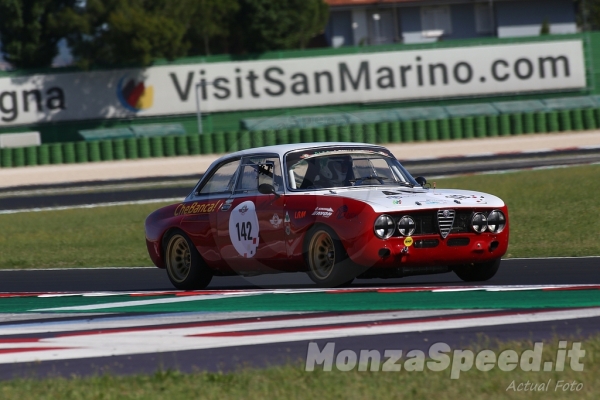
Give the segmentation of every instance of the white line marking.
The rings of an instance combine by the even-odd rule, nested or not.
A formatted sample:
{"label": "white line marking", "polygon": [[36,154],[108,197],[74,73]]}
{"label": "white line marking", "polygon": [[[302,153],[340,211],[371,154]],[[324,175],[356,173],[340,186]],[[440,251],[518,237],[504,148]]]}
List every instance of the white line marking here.
{"label": "white line marking", "polygon": [[59,211],[75,209],[89,209],[101,207],[108,207],[130,205],[153,204],[155,203],[168,202],[174,203],[183,201],[183,198],[166,198],[162,199],[153,199],[133,201],[113,202],[68,206],[52,207],[40,208],[22,209],[0,210],[0,215],[7,214],[12,214],[32,212]]}
{"label": "white line marking", "polygon": [[[231,332],[232,326],[175,328],[86,335],[72,335],[54,338],[42,339],[38,342],[8,343],[0,343],[0,349],[33,349],[29,351],[0,354],[0,364],[53,360],[76,359],[122,355],[143,354],[173,351],[195,350],[226,347],[324,339],[416,332],[434,331],[466,328],[555,321],[585,318],[600,317],[600,307],[541,312],[531,312],[517,311],[510,315],[473,317],[467,316],[449,320],[419,321],[407,323],[401,320],[380,325],[367,323],[362,326],[343,326],[327,329],[317,326],[312,331],[309,326],[295,332],[277,332],[261,334],[235,335],[228,335],[224,332]],[[234,331],[276,328],[287,328],[282,322],[269,321],[265,323],[256,322],[248,324],[244,327],[236,326]],[[65,347],[66,349],[39,351],[32,350],[41,347]],[[223,336],[194,336],[208,333],[223,333]]]}
{"label": "white line marking", "polygon": [[160,299],[142,300],[134,300],[130,301],[109,303],[62,307],[50,308],[31,310],[31,312],[67,311],[83,311],[98,310],[110,308],[117,308],[143,306],[149,305],[164,304],[178,303],[194,301],[208,300],[212,300],[233,297],[243,297],[264,294],[264,292],[248,292],[237,292],[228,294],[189,296],[183,296]]}
{"label": "white line marking", "polygon": [[[219,321],[218,325],[204,327],[207,332],[241,331],[257,329],[272,329],[284,327],[301,327],[315,325],[324,325],[399,319],[417,318],[489,311],[480,309],[466,310],[420,310],[377,312],[371,312],[321,316],[311,316],[315,312],[294,312],[290,313],[281,311],[267,312],[232,312],[206,313],[192,313],[183,316],[171,317],[167,314],[145,316],[141,318],[117,317],[98,320],[85,320],[49,322],[0,326],[0,335],[10,335],[61,332],[70,332],[118,328],[127,328],[148,327],[155,325],[210,322]],[[292,318],[278,321],[250,321],[244,322],[232,321],[228,324],[223,324],[224,320],[243,318],[261,318],[275,316],[284,317],[288,315]],[[305,318],[294,318],[299,315],[305,315]],[[157,330],[163,330],[168,328],[160,328]]]}

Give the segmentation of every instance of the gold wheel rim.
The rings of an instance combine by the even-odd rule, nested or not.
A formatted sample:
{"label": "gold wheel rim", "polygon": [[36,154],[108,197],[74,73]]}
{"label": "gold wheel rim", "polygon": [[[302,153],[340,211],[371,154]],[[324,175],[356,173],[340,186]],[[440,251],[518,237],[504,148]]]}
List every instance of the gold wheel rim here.
{"label": "gold wheel rim", "polygon": [[167,268],[172,279],[178,282],[183,282],[189,274],[191,267],[191,252],[187,241],[181,235],[175,235],[169,242],[167,250]]}
{"label": "gold wheel rim", "polygon": [[329,234],[323,231],[320,231],[312,237],[309,247],[309,262],[311,270],[316,277],[321,280],[328,278],[333,270],[335,263],[335,250],[333,241]]}

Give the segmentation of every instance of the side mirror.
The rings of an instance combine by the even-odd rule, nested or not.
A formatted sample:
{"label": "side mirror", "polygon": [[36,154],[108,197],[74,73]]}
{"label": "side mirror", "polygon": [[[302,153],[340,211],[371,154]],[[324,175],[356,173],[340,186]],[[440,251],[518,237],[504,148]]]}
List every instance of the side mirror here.
{"label": "side mirror", "polygon": [[259,193],[264,194],[273,194],[279,197],[279,196],[276,192],[274,187],[271,184],[265,183],[261,184],[260,184],[258,188]]}
{"label": "side mirror", "polygon": [[415,179],[415,180],[419,185],[423,187],[427,184],[427,180],[424,177],[420,176],[416,178]]}

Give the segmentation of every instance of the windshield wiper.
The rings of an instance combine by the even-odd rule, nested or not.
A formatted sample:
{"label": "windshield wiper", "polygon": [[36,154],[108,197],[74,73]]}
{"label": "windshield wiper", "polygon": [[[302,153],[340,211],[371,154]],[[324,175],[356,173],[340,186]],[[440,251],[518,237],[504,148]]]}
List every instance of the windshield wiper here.
{"label": "windshield wiper", "polygon": [[350,179],[349,182],[353,183],[355,186],[360,185],[366,180],[377,180],[380,184],[384,184],[385,179],[386,180],[391,180],[391,178],[375,176],[373,175],[368,175],[370,176],[366,176],[354,179]]}

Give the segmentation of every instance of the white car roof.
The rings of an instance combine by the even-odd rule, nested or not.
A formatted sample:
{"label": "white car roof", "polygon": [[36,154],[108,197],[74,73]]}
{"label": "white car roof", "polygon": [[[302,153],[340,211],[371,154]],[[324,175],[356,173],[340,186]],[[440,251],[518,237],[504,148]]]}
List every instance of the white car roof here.
{"label": "white car roof", "polygon": [[218,163],[227,158],[239,156],[245,156],[260,153],[270,153],[277,154],[281,157],[287,153],[294,150],[310,149],[324,147],[335,147],[339,148],[346,147],[354,147],[358,146],[363,147],[382,148],[383,146],[365,143],[341,142],[320,142],[314,143],[303,143],[285,144],[252,148],[239,151],[225,155],[216,160],[215,163]]}

